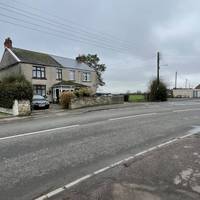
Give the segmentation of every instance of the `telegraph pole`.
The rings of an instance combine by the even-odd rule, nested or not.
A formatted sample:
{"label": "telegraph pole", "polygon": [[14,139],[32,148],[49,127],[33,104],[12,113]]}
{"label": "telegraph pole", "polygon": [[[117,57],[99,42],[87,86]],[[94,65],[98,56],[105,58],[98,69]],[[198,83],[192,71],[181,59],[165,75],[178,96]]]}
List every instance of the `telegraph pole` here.
{"label": "telegraph pole", "polygon": [[157,88],[158,88],[160,80],[159,76],[160,64],[160,52],[157,52]]}
{"label": "telegraph pole", "polygon": [[177,72],[176,70],[175,77],[175,90],[177,87]]}
{"label": "telegraph pole", "polygon": [[188,80],[186,77],[185,82],[185,88],[187,88],[187,84]]}

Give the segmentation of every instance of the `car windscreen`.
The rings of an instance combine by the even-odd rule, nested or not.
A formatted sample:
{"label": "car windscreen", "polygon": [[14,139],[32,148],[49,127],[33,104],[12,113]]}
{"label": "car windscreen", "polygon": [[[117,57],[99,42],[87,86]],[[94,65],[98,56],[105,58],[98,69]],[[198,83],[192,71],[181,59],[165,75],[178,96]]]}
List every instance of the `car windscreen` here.
{"label": "car windscreen", "polygon": [[41,96],[33,96],[33,100],[35,101],[36,100],[45,100],[45,98]]}

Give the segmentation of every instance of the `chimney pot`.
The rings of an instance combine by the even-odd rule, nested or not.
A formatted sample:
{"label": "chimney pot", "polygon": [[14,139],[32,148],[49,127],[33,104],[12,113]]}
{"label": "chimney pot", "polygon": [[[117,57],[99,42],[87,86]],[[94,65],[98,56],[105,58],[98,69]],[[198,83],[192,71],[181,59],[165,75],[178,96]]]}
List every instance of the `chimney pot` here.
{"label": "chimney pot", "polygon": [[10,49],[12,49],[12,41],[9,37],[5,39],[4,45],[5,49],[6,47]]}

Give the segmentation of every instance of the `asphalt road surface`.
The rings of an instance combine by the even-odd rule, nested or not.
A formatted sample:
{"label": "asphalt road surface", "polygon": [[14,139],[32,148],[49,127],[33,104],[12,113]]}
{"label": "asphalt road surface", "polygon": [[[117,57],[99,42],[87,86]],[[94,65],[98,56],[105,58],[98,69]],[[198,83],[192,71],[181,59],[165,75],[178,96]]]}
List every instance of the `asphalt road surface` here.
{"label": "asphalt road surface", "polygon": [[69,183],[87,174],[95,171],[122,159],[175,137],[185,135],[194,126],[200,126],[200,101],[195,101],[187,101],[146,104],[136,107],[129,107],[116,109],[97,111],[73,115],[64,112],[60,113],[52,114],[47,117],[34,117],[16,121],[0,122],[0,200],[31,200]]}

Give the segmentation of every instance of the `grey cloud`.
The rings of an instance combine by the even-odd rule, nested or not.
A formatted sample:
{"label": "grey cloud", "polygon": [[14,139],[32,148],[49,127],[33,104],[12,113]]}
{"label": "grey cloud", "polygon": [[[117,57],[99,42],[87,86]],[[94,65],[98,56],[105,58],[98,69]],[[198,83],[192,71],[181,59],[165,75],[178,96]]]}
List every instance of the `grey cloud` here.
{"label": "grey cloud", "polygon": [[[70,21],[74,21],[82,27],[88,27],[88,30],[97,31],[103,34],[106,33],[114,37],[107,41],[107,45],[115,46],[116,51],[112,51],[100,48],[91,45],[51,36],[17,27],[0,22],[2,28],[0,35],[2,44],[4,37],[11,36],[15,45],[19,47],[41,51],[63,56],[75,57],[79,54],[86,53],[97,53],[101,59],[107,66],[107,70],[104,75],[107,85],[100,90],[118,92],[127,91],[146,90],[150,79],[156,75],[156,51],[160,51],[162,55],[161,64],[168,64],[167,68],[161,66],[161,77],[167,82],[170,87],[173,87],[174,79],[174,74],[176,70],[179,72],[181,86],[186,78],[190,79],[191,85],[199,84],[198,76],[200,75],[200,63],[198,58],[200,51],[200,36],[199,38],[200,28],[199,24],[200,18],[200,2],[197,0],[170,0],[166,1],[156,0],[81,0],[70,0],[66,1],[62,0],[57,1],[49,0],[17,0],[18,2],[27,3],[31,6],[41,8],[44,12],[39,12],[38,14],[45,16],[45,11],[52,12],[52,16],[57,15]],[[125,46],[120,40],[127,41],[128,50],[122,54],[118,52],[118,48]],[[11,5],[12,1],[8,0],[6,3]],[[60,19],[64,24],[69,22]],[[0,53],[4,52],[2,47]],[[26,8],[19,4],[22,8]]]}

